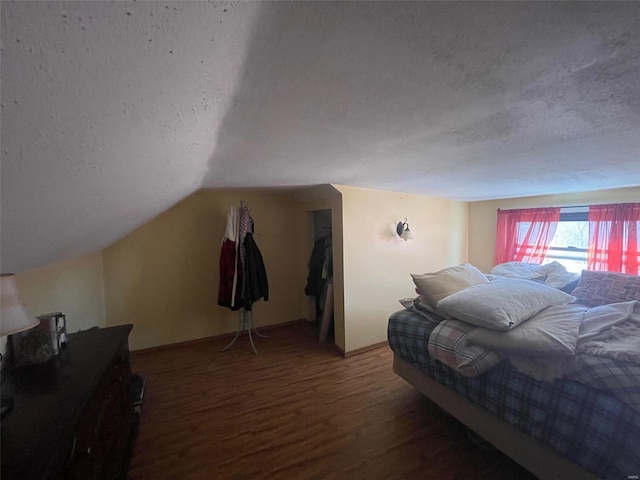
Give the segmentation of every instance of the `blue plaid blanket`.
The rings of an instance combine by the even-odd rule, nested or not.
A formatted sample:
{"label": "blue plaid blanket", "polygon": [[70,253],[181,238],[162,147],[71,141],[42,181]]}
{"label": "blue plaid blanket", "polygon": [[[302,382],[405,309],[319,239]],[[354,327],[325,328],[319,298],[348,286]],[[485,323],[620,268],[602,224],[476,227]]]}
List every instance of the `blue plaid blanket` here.
{"label": "blue plaid blanket", "polygon": [[640,473],[640,413],[619,399],[605,392],[572,380],[562,379],[551,382],[540,382],[519,371],[505,360],[484,374],[476,377],[464,377],[445,365],[428,357],[427,347],[429,335],[441,318],[430,319],[427,315],[404,310],[392,314],[389,320],[388,337],[390,348],[399,356],[426,374],[545,444],[599,477],[610,479],[636,478]]}

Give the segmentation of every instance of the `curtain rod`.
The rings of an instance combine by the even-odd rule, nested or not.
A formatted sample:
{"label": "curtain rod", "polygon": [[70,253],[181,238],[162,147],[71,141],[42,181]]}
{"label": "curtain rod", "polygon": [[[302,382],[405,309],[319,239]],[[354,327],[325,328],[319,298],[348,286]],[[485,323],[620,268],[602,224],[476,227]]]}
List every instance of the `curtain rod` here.
{"label": "curtain rod", "polygon": [[[638,202],[617,202],[619,203],[604,204],[600,204],[578,205],[568,205],[557,207],[530,207],[514,208],[504,209],[507,210],[519,210],[533,208],[587,208],[592,206],[611,205],[635,204]],[[497,210],[498,211],[502,210],[499,207]]]}
{"label": "curtain rod", "polygon": [[[534,208],[583,208],[587,208],[591,206],[596,205],[594,204],[592,205],[569,205],[557,207],[530,207],[514,208],[504,209],[507,210],[516,210]],[[498,208],[497,210],[498,212],[502,209]]]}

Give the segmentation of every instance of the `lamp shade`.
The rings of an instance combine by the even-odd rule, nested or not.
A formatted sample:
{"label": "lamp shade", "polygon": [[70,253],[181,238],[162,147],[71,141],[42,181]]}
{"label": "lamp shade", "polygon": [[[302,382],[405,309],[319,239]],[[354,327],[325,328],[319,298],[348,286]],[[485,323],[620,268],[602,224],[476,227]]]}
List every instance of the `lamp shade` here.
{"label": "lamp shade", "polygon": [[0,305],[0,336],[5,336],[20,332],[29,329],[38,325],[39,320],[29,315],[25,310],[19,299],[17,288],[15,282],[15,276],[10,275],[0,277],[0,288],[1,292]]}
{"label": "lamp shade", "polygon": [[406,241],[414,238],[414,237],[408,225],[407,225],[402,234],[401,237],[402,238]]}

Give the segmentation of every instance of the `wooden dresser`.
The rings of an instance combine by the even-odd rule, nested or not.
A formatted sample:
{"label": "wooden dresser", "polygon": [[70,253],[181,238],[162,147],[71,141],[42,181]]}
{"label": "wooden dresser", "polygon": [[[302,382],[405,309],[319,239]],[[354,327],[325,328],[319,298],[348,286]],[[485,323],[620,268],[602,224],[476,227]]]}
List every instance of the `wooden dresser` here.
{"label": "wooden dresser", "polygon": [[129,358],[128,339],[132,324],[102,329],[95,328],[73,334],[64,350],[46,364],[17,368],[5,374],[1,393],[14,397],[15,407],[1,420],[1,480],[77,479],[89,480],[126,478],[128,463],[137,428],[137,416],[134,412],[131,391],[131,371]]}

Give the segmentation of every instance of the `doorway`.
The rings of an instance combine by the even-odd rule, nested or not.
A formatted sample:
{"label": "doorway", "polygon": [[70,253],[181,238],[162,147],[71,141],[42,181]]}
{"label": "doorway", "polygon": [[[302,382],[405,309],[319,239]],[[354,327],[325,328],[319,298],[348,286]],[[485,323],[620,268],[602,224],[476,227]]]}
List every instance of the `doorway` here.
{"label": "doorway", "polygon": [[305,293],[310,299],[313,305],[310,309],[311,317],[318,326],[320,343],[333,338],[334,327],[333,322],[333,262],[332,239],[332,215],[330,209],[311,211],[313,222],[313,242],[312,251],[308,265],[308,271],[307,284],[305,288]]}

